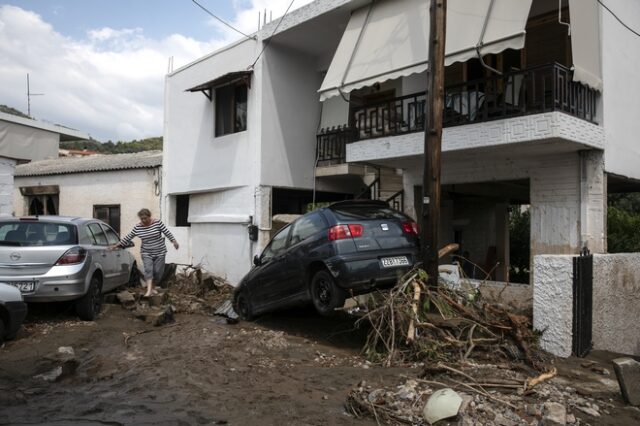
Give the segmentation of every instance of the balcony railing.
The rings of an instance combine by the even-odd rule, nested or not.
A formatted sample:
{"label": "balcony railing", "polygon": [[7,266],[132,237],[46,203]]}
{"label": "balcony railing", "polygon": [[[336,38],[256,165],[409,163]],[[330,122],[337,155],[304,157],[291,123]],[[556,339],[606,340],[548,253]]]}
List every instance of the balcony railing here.
{"label": "balcony railing", "polygon": [[347,126],[338,126],[330,128],[323,128],[317,136],[317,146],[316,154],[319,166],[324,166],[343,163],[346,161],[346,144],[355,140],[355,130]]}
{"label": "balcony railing", "polygon": [[[561,111],[595,124],[596,114],[597,91],[572,80],[572,71],[559,64],[551,64],[449,86],[445,88],[445,105],[443,119],[445,127],[475,123],[554,111]],[[424,131],[424,113],[426,98],[425,91],[374,104],[351,108],[350,127],[340,128],[344,137],[339,139],[345,143],[358,140]],[[351,140],[343,139],[350,136]]]}

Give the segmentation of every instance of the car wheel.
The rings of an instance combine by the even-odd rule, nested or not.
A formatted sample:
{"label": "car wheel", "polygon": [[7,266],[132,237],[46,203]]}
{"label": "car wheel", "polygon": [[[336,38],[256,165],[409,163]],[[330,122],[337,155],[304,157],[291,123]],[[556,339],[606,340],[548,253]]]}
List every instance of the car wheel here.
{"label": "car wheel", "polygon": [[91,280],[89,288],[86,294],[76,302],[76,312],[81,319],[87,321],[91,321],[95,319],[100,312],[102,303],[101,285],[101,281],[99,277],[94,275]]}
{"label": "car wheel", "polygon": [[133,262],[130,273],[128,284],[131,287],[136,287],[140,285],[140,272],[138,268],[137,267],[137,263]]}
{"label": "car wheel", "polygon": [[335,309],[344,305],[345,299],[345,292],[337,286],[333,277],[328,271],[322,270],[316,273],[312,278],[310,286],[311,298],[314,306],[318,313],[322,315],[329,315],[333,313]]}
{"label": "car wheel", "polygon": [[251,303],[247,295],[246,291],[240,291],[235,295],[234,306],[234,310],[242,320],[251,321],[254,317],[252,309]]}

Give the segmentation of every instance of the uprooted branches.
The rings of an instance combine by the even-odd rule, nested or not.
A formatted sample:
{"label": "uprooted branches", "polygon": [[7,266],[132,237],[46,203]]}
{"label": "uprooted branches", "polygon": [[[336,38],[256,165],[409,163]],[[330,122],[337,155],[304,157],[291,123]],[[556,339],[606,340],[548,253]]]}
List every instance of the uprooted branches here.
{"label": "uprooted branches", "polygon": [[465,360],[471,357],[482,357],[494,359],[498,356],[512,360],[521,360],[539,370],[544,369],[537,347],[537,334],[531,329],[530,318],[510,312],[499,305],[484,302],[478,290],[457,290],[442,284],[435,288],[427,286],[426,274],[421,270],[415,270],[406,275],[397,286],[379,300],[379,304],[358,321],[369,321],[371,328],[364,350],[367,356],[388,365],[397,362],[406,362],[428,360],[450,361]]}

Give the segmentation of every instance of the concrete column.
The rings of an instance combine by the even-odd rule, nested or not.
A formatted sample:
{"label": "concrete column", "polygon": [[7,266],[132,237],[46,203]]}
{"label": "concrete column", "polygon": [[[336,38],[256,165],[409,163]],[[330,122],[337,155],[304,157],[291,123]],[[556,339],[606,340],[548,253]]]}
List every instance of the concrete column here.
{"label": "concrete column", "polygon": [[510,246],[509,225],[509,221],[508,204],[504,203],[500,203],[495,205],[496,237],[496,249],[497,259],[500,263],[496,270],[496,281],[508,281],[508,276],[510,260],[509,251]]}
{"label": "concrete column", "polygon": [[0,216],[10,216],[13,212],[13,207],[14,173],[16,162],[15,160],[3,157],[0,157]]}
{"label": "concrete column", "polygon": [[587,246],[592,253],[606,253],[606,227],[607,199],[606,176],[604,172],[604,156],[602,151],[597,151],[593,150],[580,152],[580,191],[581,231],[581,246]]}

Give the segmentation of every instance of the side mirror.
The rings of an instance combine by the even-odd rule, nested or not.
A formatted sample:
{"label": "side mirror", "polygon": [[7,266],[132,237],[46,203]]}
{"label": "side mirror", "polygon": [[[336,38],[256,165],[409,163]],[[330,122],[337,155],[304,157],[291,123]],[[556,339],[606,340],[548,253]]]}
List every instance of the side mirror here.
{"label": "side mirror", "polygon": [[259,255],[255,255],[253,260],[253,264],[256,266],[260,266],[262,264],[261,259]]}

